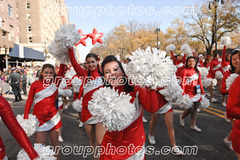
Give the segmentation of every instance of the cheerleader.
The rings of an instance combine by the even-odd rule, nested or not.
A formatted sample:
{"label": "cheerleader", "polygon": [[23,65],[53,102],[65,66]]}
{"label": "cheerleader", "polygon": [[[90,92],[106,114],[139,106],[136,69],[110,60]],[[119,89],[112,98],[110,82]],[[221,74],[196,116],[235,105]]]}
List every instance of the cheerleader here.
{"label": "cheerleader", "polygon": [[197,68],[197,60],[196,58],[191,56],[190,58],[189,56],[186,62],[186,66],[184,70],[182,71],[181,75],[182,83],[181,81],[181,86],[183,90],[183,95],[186,94],[190,96],[192,103],[193,101],[193,106],[190,108],[184,111],[180,117],[180,125],[183,126],[184,126],[184,118],[191,114],[191,124],[190,128],[195,131],[197,132],[201,132],[201,129],[196,126],[197,114],[197,109],[199,106],[199,101],[201,101],[201,94],[204,95],[204,92],[201,80],[201,75]]}
{"label": "cheerleader", "polygon": [[[216,76],[216,71],[217,73],[218,71],[221,72],[221,61],[219,61],[219,55],[217,52],[215,55],[214,53],[213,59],[210,64],[210,70],[208,75],[207,78],[211,78],[214,79],[216,77],[217,79],[217,84],[220,91],[221,89],[220,84],[221,86],[221,81],[218,76],[217,78]],[[217,102],[217,99],[214,98],[213,89],[213,85],[211,84],[208,88],[210,95],[211,98],[211,102]]]}
{"label": "cheerleader", "polygon": [[32,84],[30,89],[28,98],[25,106],[24,115],[24,119],[28,119],[28,115],[30,111],[32,104],[34,105],[33,111],[33,115],[35,115],[40,123],[35,135],[35,143],[45,144],[46,142],[46,135],[48,131],[50,135],[51,144],[55,147],[59,145],[58,136],[59,138],[59,130],[62,126],[62,123],[60,115],[56,107],[56,101],[58,93],[58,86],[60,85],[64,71],[64,69],[65,65],[61,64],[59,70],[58,75],[56,78],[55,75],[54,66],[50,64],[44,64],[40,73],[40,75],[39,80],[34,81]]}
{"label": "cheerleader", "polygon": [[196,66],[200,67],[204,67],[204,57],[201,53],[199,56],[198,65]]}
{"label": "cheerleader", "polygon": [[[154,113],[159,109],[158,102],[157,96],[155,90],[148,90],[141,88],[138,86],[131,86],[129,83],[124,70],[121,63],[117,60],[115,56],[110,55],[106,57],[102,63],[102,69],[104,76],[105,80],[105,86],[110,87],[114,87],[115,90],[118,90],[119,94],[123,92],[129,93],[131,97],[130,103],[134,103],[136,108],[131,124],[126,128],[120,131],[107,131],[103,138],[102,145],[106,150],[100,155],[100,160],[125,159],[132,159],[143,160],[145,157],[144,153],[145,135],[144,131],[142,118],[143,110],[142,106],[148,111]],[[119,154],[116,152],[111,152],[112,148],[118,148],[123,147],[127,149],[123,153]]]}
{"label": "cheerleader", "polygon": [[[221,94],[223,95],[227,95],[229,94],[229,90],[228,90],[226,85],[226,81],[230,75],[235,73],[240,63],[239,57],[238,54],[239,51],[238,50],[234,50],[232,54],[231,53],[230,62],[230,69],[224,73],[224,76],[222,80],[221,90]],[[232,149],[231,138],[231,130],[230,133],[224,140],[225,144],[231,149]],[[231,118],[229,119],[226,115],[225,119],[227,122],[231,122],[232,126],[234,122],[235,121]]]}
{"label": "cheerleader", "polygon": [[176,76],[179,77],[180,77],[180,75],[185,66],[184,65],[186,61],[186,54],[184,54],[183,59],[182,57],[181,59],[182,55],[176,55],[176,58],[174,55],[172,51],[170,51],[173,61],[174,65],[177,67]]}
{"label": "cheerleader", "polygon": [[[31,160],[39,158],[37,153],[32,146],[30,141],[28,137],[16,119],[11,107],[5,98],[0,95],[0,114],[1,118],[19,144],[27,153],[28,155]],[[1,138],[1,135],[0,137],[0,160],[6,160],[8,159],[5,153],[5,147]]]}
{"label": "cheerleader", "polygon": [[[83,67],[82,69],[75,59],[73,48],[69,48],[69,57],[71,61],[72,65],[77,73],[79,75],[83,77],[83,94],[82,105],[81,120],[84,124],[84,126],[89,138],[90,144],[92,146],[95,148],[96,146],[100,146],[102,140],[105,133],[105,129],[102,124],[98,123],[98,121],[94,119],[88,109],[88,101],[91,100],[92,95],[99,87],[103,86],[102,75],[102,74],[99,67],[99,60],[97,55],[93,53],[89,53],[86,57],[87,67],[88,70],[84,70]],[[79,95],[81,99],[82,94],[79,94]]]}
{"label": "cheerleader", "polygon": [[[240,158],[240,76],[238,76],[232,84],[229,90],[229,94],[227,102],[227,116],[231,118],[235,118],[235,119],[232,130],[231,135],[232,142],[232,146],[239,160]],[[240,70],[240,64],[238,67],[238,74]],[[240,53],[238,49],[238,55],[240,59]]]}
{"label": "cheerleader", "polygon": [[176,145],[175,134],[173,123],[173,111],[171,103],[165,100],[164,96],[157,92],[158,101],[158,105],[161,107],[158,111],[153,114],[151,114],[151,118],[149,130],[149,134],[148,139],[150,144],[156,144],[156,142],[153,133],[154,135],[154,129],[157,123],[159,116],[159,115],[163,114],[164,116],[165,122],[167,129],[167,130],[172,147],[173,154],[176,155],[181,155],[183,154]]}
{"label": "cheerleader", "polygon": [[[229,72],[230,66],[230,58],[231,54],[227,54],[226,56],[226,46],[224,46],[222,56],[222,61],[221,65],[223,73],[224,74],[227,72]],[[222,91],[222,86],[221,87],[222,101],[222,105],[226,107],[226,105],[225,98],[226,94],[223,94]],[[223,85],[223,79],[222,81],[222,85]],[[228,76],[226,77],[225,78],[229,77]],[[227,74],[229,75],[229,73]]]}

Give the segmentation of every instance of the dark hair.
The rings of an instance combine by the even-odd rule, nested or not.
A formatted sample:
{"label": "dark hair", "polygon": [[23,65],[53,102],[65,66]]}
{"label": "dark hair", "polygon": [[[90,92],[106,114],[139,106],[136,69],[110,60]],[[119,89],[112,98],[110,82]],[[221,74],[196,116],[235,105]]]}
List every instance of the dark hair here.
{"label": "dark hair", "polygon": [[210,57],[206,57],[205,61],[204,62],[204,66],[205,68],[207,64],[207,60],[208,61],[212,58]]}
{"label": "dark hair", "polygon": [[[54,75],[54,79],[56,76],[56,75],[54,67],[52,64],[44,64],[42,67],[41,72],[45,71],[44,70],[44,69],[49,68],[53,69]],[[43,77],[40,73],[39,80],[42,80]]]}
{"label": "dark hair", "polygon": [[[228,52],[225,56],[225,61],[229,61],[227,59],[227,57],[229,54],[231,55],[231,53]],[[222,58],[224,58],[223,56]]]}
{"label": "dark hair", "polygon": [[[94,53],[88,53],[85,59],[86,62],[88,58],[92,57],[97,61],[99,61],[98,55],[97,55]],[[99,64],[97,66],[99,74],[101,75],[99,76],[103,76],[103,75],[100,69]],[[90,69],[88,72],[88,78],[90,75]]]}
{"label": "dark hair", "polygon": [[[104,74],[104,66],[108,63],[113,62],[117,62],[120,68],[124,75],[123,74],[124,83],[123,81],[124,85],[124,90],[125,92],[129,92],[133,91],[134,87],[135,86],[130,85],[128,79],[124,70],[120,61],[118,61],[116,57],[114,55],[110,55],[106,57],[105,58],[102,63],[101,68],[102,66],[103,76]],[[107,86],[112,87],[106,80],[104,85]]]}
{"label": "dark hair", "polygon": [[218,54],[219,56],[219,53],[214,53],[213,58],[214,60]]}
{"label": "dark hair", "polygon": [[187,64],[189,60],[190,58],[191,60],[191,58],[195,60],[195,64],[194,68],[197,73],[199,74],[199,71],[197,67],[197,63],[198,61],[196,57],[191,56],[189,57],[188,57],[186,61],[186,65],[185,68],[189,67],[188,66],[188,64]]}
{"label": "dark hair", "polygon": [[231,65],[230,71],[231,73],[235,73],[236,67],[233,66],[232,61],[232,57],[237,54],[240,53],[240,48],[235,48],[237,49],[234,49],[231,55],[230,60],[230,67]]}

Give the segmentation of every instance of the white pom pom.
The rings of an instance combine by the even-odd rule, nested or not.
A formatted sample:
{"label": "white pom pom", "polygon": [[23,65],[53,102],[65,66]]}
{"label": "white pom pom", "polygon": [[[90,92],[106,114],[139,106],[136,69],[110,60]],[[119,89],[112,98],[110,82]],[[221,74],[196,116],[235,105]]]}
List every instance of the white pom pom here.
{"label": "white pom pom", "polygon": [[[38,160],[56,160],[56,157],[54,157],[55,154],[52,148],[54,147],[47,146],[45,147],[44,145],[40,144],[34,144],[34,148],[38,154],[39,156]],[[28,155],[25,151],[24,149],[21,149],[18,154],[17,156],[17,160],[30,160],[29,156]]]}
{"label": "white pom pom", "polygon": [[72,90],[70,89],[63,89],[59,88],[58,90],[58,94],[64,96],[64,97],[68,97],[72,96]]}
{"label": "white pom pom", "polygon": [[177,48],[176,47],[174,44],[171,44],[167,46],[166,49],[168,52],[173,51]]}
{"label": "white pom pom", "polygon": [[136,111],[134,104],[130,103],[131,98],[132,97],[127,94],[127,96],[123,91],[119,96],[118,91],[116,91],[108,87],[103,87],[105,88],[101,88],[93,93],[92,98],[89,102],[88,104],[88,108],[91,114],[101,123],[106,127],[106,130],[113,131],[120,131],[124,129],[132,123],[132,120],[134,115]]}
{"label": "white pom pom", "polygon": [[72,105],[73,107],[77,112],[81,112],[82,110],[82,97],[80,100],[78,99],[72,102],[74,103]]}
{"label": "white pom pom", "polygon": [[210,103],[208,99],[203,95],[202,95],[200,103],[200,108],[205,109],[209,107]]}
{"label": "white pom pom", "polygon": [[226,89],[229,90],[231,85],[234,81],[239,75],[235,73],[231,74],[226,80]]}
{"label": "white pom pom", "polygon": [[170,101],[174,102],[182,96],[183,91],[179,84],[175,83],[171,83],[168,87],[164,87],[163,89],[159,90],[159,91],[164,97],[167,101],[172,102]]}
{"label": "white pom pom", "polygon": [[170,86],[171,83],[176,83],[173,81],[177,81],[175,73],[177,69],[170,58],[171,57],[166,57],[166,52],[164,51],[158,50],[154,48],[153,47],[152,52],[149,46],[146,50],[143,50],[139,49],[135,51],[131,57],[132,61],[128,63],[126,71],[126,74],[133,84],[139,85],[144,88],[146,86],[152,89],[156,89],[159,87],[166,87]]}
{"label": "white pom pom", "polygon": [[209,78],[204,79],[202,81],[202,85],[206,88],[210,86],[212,84],[214,86],[218,85],[217,84],[217,80],[215,79]]}
{"label": "white pom pom", "polygon": [[231,38],[229,37],[222,37],[221,40],[221,44],[224,46],[230,46],[231,44]]}
{"label": "white pom pom", "polygon": [[24,119],[23,116],[25,115],[17,115],[17,117],[16,118],[19,123],[27,135],[28,137],[34,134],[38,128],[39,126],[39,122],[35,115],[29,114],[28,117],[28,119]]}
{"label": "white pom pom", "polygon": [[59,47],[68,49],[69,48],[74,46],[79,42],[81,37],[80,36],[80,35],[76,29],[75,25],[73,24],[63,24],[65,25],[61,25],[59,30],[56,30],[55,33],[54,41]]}
{"label": "white pom pom", "polygon": [[184,95],[180,98],[178,99],[176,103],[178,104],[181,109],[188,109],[192,107],[193,103],[189,95],[187,94]]}
{"label": "white pom pom", "polygon": [[66,78],[71,79],[72,79],[73,76],[77,74],[76,73],[74,69],[73,68],[69,68],[71,69],[67,71],[65,75]]}
{"label": "white pom pom", "polygon": [[183,53],[189,55],[187,56],[192,56],[192,50],[188,44],[183,44],[181,47],[182,54]]}
{"label": "white pom pom", "polygon": [[201,74],[201,79],[204,80],[207,76],[209,72],[207,68],[203,67],[198,67],[198,69]]}
{"label": "white pom pom", "polygon": [[63,64],[67,64],[70,63],[70,59],[68,55],[68,49],[66,48],[62,48],[57,44],[54,42],[52,42],[48,47],[49,53],[53,55],[53,57],[54,57]]}
{"label": "white pom pom", "polygon": [[215,74],[215,78],[219,80],[221,80],[223,77],[223,75],[221,71],[217,71]]}

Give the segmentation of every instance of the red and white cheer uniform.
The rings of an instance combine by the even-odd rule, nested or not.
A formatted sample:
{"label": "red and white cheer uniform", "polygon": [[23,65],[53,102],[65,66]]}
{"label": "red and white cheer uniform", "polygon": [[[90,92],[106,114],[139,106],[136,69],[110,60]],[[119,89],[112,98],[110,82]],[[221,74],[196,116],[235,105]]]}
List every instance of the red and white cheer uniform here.
{"label": "red and white cheer uniform", "polygon": [[53,82],[46,82],[42,79],[43,80],[38,80],[33,82],[30,89],[28,98],[25,106],[24,115],[24,119],[27,119],[31,108],[32,104],[34,105],[33,111],[33,115],[35,115],[40,123],[37,132],[42,132],[57,129],[61,127],[62,123],[60,115],[56,107],[56,101],[58,93],[58,88],[61,82],[62,78],[61,78],[64,72],[65,65],[61,64],[60,67],[57,78],[54,79]]}
{"label": "red and white cheer uniform", "polygon": [[[69,51],[69,57],[71,61],[72,65],[77,73],[79,75],[83,77],[83,93],[82,108],[81,117],[81,121],[86,124],[94,124],[98,123],[92,116],[88,109],[88,103],[90,99],[91,101],[92,94],[102,86],[103,86],[103,81],[98,71],[98,70],[97,66],[96,69],[94,71],[90,71],[90,78],[88,77],[88,73],[89,71],[84,70],[77,62],[75,59],[73,48],[71,48],[67,51]],[[80,92],[79,90],[79,94],[80,96]]]}
{"label": "red and white cheer uniform", "polygon": [[[181,86],[183,90],[183,94],[188,94],[192,100],[192,102],[202,101],[201,100],[201,94],[204,95],[204,92],[201,80],[201,75],[200,71],[199,74],[196,72],[194,68],[188,67],[184,69],[181,74],[181,79],[182,81]],[[198,94],[197,95],[195,87],[198,85],[200,85],[201,93]]]}
{"label": "red and white cheer uniform", "polygon": [[[111,132],[107,131],[103,138],[102,145],[105,149],[105,151],[101,153],[100,160],[125,159],[123,160],[132,159],[142,160],[145,158],[144,153],[142,150],[144,146],[145,140],[145,135],[142,118],[143,111],[143,107],[146,111],[153,113],[156,112],[159,108],[157,104],[158,104],[158,99],[155,90],[151,90],[147,91],[148,90],[138,87],[140,86],[135,86],[133,91],[129,93],[132,98],[129,103],[135,103],[136,111],[134,117],[131,124],[123,130],[121,131],[113,131]],[[116,87],[115,90],[118,90],[119,94],[124,91],[124,86],[119,86],[121,87]],[[119,152],[121,151],[117,150],[120,148],[124,148],[124,151]],[[117,148],[113,150],[115,151],[113,152],[112,152],[113,148]]]}
{"label": "red and white cheer uniform", "polygon": [[227,116],[231,118],[235,118],[235,119],[232,130],[231,135],[232,144],[234,151],[240,154],[240,76],[238,76],[234,81],[231,86],[229,90],[229,94],[227,104]]}

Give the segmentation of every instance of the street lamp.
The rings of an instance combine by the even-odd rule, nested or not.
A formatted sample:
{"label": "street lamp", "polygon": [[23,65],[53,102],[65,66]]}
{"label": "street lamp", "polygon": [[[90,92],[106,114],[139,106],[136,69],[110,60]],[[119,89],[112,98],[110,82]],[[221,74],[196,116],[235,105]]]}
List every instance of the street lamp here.
{"label": "street lamp", "polygon": [[[212,3],[215,7],[214,23],[215,33],[215,53],[217,53],[217,13],[218,3],[220,0],[213,0],[215,1],[210,1],[209,4],[209,10],[211,10],[211,5]],[[221,5],[222,4],[226,3],[223,1],[225,0],[221,0]]]}
{"label": "street lamp", "polygon": [[154,31],[154,34],[157,34],[157,49],[159,49],[159,45],[158,40],[159,42],[158,37],[158,32],[160,32],[160,28],[156,28]]}

